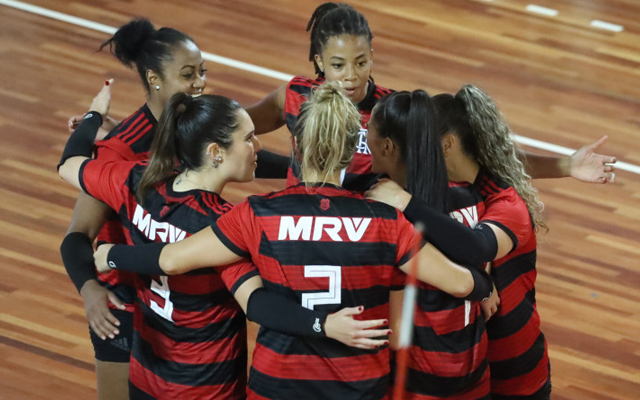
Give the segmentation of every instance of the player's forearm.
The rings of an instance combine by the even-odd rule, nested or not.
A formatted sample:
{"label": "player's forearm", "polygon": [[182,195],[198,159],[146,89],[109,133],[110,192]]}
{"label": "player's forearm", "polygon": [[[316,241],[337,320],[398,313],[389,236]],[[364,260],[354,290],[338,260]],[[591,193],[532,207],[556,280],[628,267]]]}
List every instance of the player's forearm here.
{"label": "player's forearm", "polygon": [[543,156],[521,151],[518,151],[518,156],[525,166],[526,172],[534,179],[548,179],[569,177],[571,174],[571,158],[568,156]]}
{"label": "player's forearm", "polygon": [[60,251],[64,266],[68,275],[79,293],[86,282],[97,278],[93,261],[93,249],[91,239],[84,234],[79,232],[73,232],[66,235],[61,244]]}

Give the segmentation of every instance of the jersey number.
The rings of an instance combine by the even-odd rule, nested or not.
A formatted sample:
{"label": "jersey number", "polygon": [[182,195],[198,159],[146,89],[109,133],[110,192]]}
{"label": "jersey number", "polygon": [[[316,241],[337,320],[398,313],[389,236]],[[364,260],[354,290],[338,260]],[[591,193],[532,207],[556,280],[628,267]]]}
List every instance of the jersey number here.
{"label": "jersey number", "polygon": [[150,308],[159,315],[169,321],[174,322],[172,318],[173,304],[170,299],[170,290],[168,284],[168,276],[160,276],[160,284],[155,279],[151,279],[150,289],[164,299],[164,307],[160,307],[158,303],[153,300],[150,300]]}
{"label": "jersey number", "polygon": [[335,304],[341,304],[341,266],[317,265],[306,265],[304,271],[305,278],[329,278],[329,292],[302,293],[302,306],[309,309],[313,310],[316,305]]}

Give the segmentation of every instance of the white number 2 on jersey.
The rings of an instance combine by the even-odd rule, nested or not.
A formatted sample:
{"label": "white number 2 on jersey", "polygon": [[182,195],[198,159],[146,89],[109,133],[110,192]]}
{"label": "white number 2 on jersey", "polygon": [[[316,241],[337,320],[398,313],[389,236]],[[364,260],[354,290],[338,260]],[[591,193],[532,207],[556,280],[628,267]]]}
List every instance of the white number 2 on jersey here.
{"label": "white number 2 on jersey", "polygon": [[302,293],[302,306],[309,309],[313,310],[316,305],[333,304],[341,304],[341,266],[319,265],[306,265],[304,271],[305,278],[329,278],[329,292]]}
{"label": "white number 2 on jersey", "polygon": [[165,303],[164,307],[160,307],[158,303],[150,299],[150,308],[159,315],[169,321],[174,322],[172,318],[173,304],[170,299],[170,290],[168,284],[168,276],[160,276],[160,285],[155,279],[151,279],[151,283],[150,288],[153,292],[157,294],[163,298]]}

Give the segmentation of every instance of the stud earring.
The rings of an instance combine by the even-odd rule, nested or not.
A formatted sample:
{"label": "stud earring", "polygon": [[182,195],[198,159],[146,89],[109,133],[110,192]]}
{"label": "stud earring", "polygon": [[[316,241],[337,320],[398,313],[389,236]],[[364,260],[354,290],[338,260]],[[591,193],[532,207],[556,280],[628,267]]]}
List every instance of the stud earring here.
{"label": "stud earring", "polygon": [[213,161],[213,167],[216,168],[218,167],[219,163],[223,162],[222,161],[222,157],[218,156],[216,156]]}
{"label": "stud earring", "polygon": [[156,85],[155,88],[156,90],[160,90],[160,86],[158,85]]}

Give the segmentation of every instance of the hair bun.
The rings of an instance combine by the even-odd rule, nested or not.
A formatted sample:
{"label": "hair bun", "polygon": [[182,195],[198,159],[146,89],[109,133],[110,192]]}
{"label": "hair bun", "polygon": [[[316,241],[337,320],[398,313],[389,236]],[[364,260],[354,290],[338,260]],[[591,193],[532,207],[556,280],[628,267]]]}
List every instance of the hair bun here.
{"label": "hair bun", "polygon": [[316,102],[330,101],[334,99],[336,95],[339,96],[346,96],[342,82],[338,81],[328,81],[317,87],[314,91],[313,98]]}
{"label": "hair bun", "polygon": [[111,51],[117,59],[127,66],[131,67],[135,66],[136,61],[143,48],[144,44],[156,31],[152,23],[148,19],[143,18],[133,20],[119,28],[116,32],[113,37],[103,43],[100,48],[101,49],[109,44]]}

